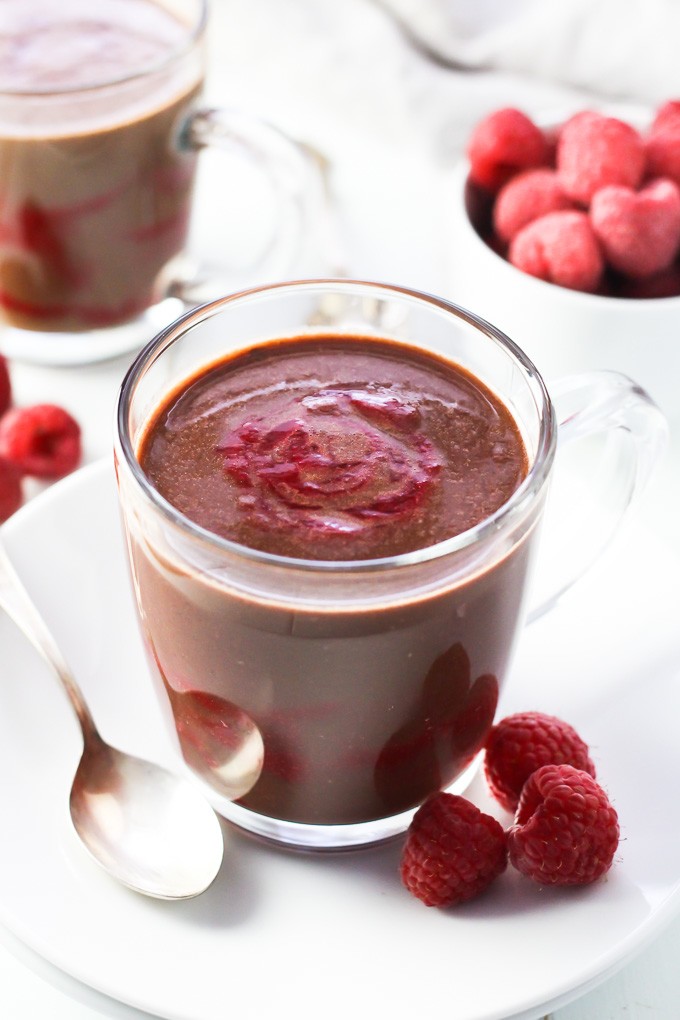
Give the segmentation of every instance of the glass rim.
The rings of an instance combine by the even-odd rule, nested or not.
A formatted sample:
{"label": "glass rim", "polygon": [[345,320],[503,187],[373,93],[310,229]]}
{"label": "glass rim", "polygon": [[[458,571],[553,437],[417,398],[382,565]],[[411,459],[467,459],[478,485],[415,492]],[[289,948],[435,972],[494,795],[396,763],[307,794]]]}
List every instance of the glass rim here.
{"label": "glass rim", "polygon": [[85,93],[92,94],[114,87],[149,78],[171,66],[191,51],[206,29],[208,14],[207,0],[196,0],[198,7],[197,15],[194,21],[187,25],[187,33],[181,42],[162,58],[138,71],[134,71],[100,81],[63,87],[5,88],[0,88],[0,98],[10,99],[55,98]]}
{"label": "glass rim", "polygon": [[[175,526],[209,546],[235,557],[268,566],[313,573],[334,574],[357,574],[409,567],[444,558],[483,543],[509,528],[526,513],[547,480],[556,449],[557,435],[555,412],[545,382],[531,359],[504,333],[474,313],[455,303],[427,292],[402,286],[348,278],[320,278],[295,280],[248,288],[190,309],[159,332],[138,354],[129,367],[120,385],[115,418],[115,440],[124,462],[148,502]],[[138,460],[127,425],[137,383],[163,352],[200,323],[236,303],[279,292],[295,291],[304,288],[312,290],[335,289],[366,289],[431,305],[468,323],[511,354],[532,389],[541,426],[535,456],[524,479],[508,500],[492,514],[471,528],[432,545],[389,557],[356,560],[316,560],[285,556],[252,548],[218,535],[196,523],[179,511],[158,492],[144,473]]]}

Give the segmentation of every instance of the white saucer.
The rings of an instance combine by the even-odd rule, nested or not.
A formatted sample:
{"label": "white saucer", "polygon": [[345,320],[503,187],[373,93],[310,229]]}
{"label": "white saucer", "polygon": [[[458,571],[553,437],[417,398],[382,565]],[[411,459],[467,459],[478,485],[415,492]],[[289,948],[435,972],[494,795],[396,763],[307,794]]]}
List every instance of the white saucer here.
{"label": "white saucer", "polygon": [[[680,902],[680,830],[674,809],[680,765],[680,629],[677,624],[679,562],[676,556],[646,533],[628,528],[576,592],[524,633],[502,712],[531,707],[567,717],[590,743],[600,776],[619,812],[623,836],[617,860],[607,879],[589,888],[557,891],[541,888],[509,870],[484,897],[453,911],[429,910],[402,890],[397,873],[400,844],[342,855],[298,855],[260,844],[225,826],[227,853],[217,884],[196,900],[173,904],[145,899],[118,886],[90,861],[69,828],[67,793],[80,751],[79,733],[66,700],[31,648],[7,620],[1,618],[0,793],[4,832],[0,844],[0,921],[33,950],[71,976],[125,1004],[171,1020],[253,1020],[265,1017],[336,1020],[375,1015],[400,1020],[441,1015],[453,1020],[504,1020],[539,1017],[597,984],[640,949],[677,910]],[[162,731],[146,673],[129,590],[111,468],[107,462],[80,471],[33,501],[2,529],[11,556],[76,671],[106,738],[131,751],[171,763],[172,747]],[[494,811],[479,778],[470,794],[481,807]]]}

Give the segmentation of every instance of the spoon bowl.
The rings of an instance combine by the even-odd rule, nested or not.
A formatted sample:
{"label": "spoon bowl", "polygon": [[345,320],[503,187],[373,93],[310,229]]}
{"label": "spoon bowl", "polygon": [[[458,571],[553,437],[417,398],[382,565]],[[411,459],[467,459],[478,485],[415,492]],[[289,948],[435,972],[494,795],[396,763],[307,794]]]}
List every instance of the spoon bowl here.
{"label": "spoon bowl", "polygon": [[224,848],[221,825],[211,805],[190,781],[152,763],[112,747],[101,738],[80,689],[48,629],[19,580],[0,543],[0,606],[17,624],[61,682],[81,725],[84,747],[70,793],[70,810],[75,831],[92,857],[114,878],[134,891],[153,897],[171,900],[191,898],[207,890],[220,869]]}
{"label": "spoon bowl", "polygon": [[180,899],[195,896],[209,887],[219,870],[223,855],[223,838],[216,815],[206,800],[197,795],[191,783],[148,761],[129,755],[95,739],[87,742],[75,776],[70,795],[70,814],[76,832],[91,856],[122,884],[140,893],[162,899]]}

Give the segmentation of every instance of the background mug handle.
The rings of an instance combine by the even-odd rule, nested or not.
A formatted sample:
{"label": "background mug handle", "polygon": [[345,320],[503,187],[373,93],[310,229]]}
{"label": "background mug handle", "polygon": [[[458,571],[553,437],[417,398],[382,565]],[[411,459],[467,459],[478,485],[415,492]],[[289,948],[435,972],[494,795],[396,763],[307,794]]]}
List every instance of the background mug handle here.
{"label": "background mug handle", "polygon": [[[179,151],[195,153],[211,150],[234,157],[241,166],[241,172],[259,178],[270,194],[264,196],[269,216],[260,216],[262,208],[245,208],[247,242],[251,240],[250,225],[259,237],[259,248],[243,263],[224,265],[223,251],[205,262],[201,251],[189,257],[180,277],[171,281],[167,294],[193,306],[239,289],[300,275],[335,275],[339,272],[336,237],[329,194],[328,166],[323,156],[305,144],[298,142],[267,122],[233,110],[214,108],[199,109],[188,114],[180,126],[178,142]],[[211,234],[225,241],[233,230],[227,198],[230,186],[227,174],[222,195],[224,202],[207,210]],[[193,220],[200,216],[200,186],[193,202]],[[221,179],[224,169],[219,159],[213,161],[212,171]],[[198,175],[205,169],[201,160]],[[252,204],[260,206],[256,198]]]}
{"label": "background mug handle", "polygon": [[[538,550],[542,576],[532,591],[527,620],[532,622],[551,609],[561,597],[590,567],[610,543],[630,507],[644,489],[654,466],[664,450],[669,434],[665,417],[644,390],[622,373],[606,371],[593,371],[556,380],[548,386],[558,422],[558,446]],[[572,454],[578,456],[577,471]]]}

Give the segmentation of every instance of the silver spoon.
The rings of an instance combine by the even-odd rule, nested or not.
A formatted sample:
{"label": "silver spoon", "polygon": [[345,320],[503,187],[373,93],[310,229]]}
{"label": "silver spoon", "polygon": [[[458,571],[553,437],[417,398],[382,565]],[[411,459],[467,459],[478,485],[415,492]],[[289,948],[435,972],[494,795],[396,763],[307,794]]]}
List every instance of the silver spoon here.
{"label": "silver spoon", "polygon": [[94,859],[119,882],[140,893],[163,899],[186,899],[202,893],[216,877],[222,862],[224,846],[220,825],[214,810],[188,780],[175,775],[156,765],[113,748],[101,738],[79,688],[53,638],[15,573],[6,553],[0,543],[0,605],[19,627],[59,678],[74,709],[83,733],[84,749],[73,783],[70,796],[70,813],[76,832]]}

